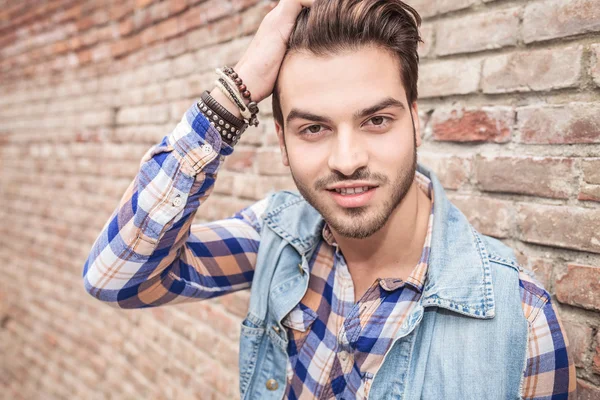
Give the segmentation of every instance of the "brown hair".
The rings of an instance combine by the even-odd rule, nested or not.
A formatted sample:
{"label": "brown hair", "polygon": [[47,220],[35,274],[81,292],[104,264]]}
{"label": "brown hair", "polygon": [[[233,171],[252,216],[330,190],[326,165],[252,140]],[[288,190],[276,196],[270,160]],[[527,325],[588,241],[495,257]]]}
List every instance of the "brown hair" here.
{"label": "brown hair", "polygon": [[[415,9],[400,0],[316,0],[311,8],[304,8],[297,17],[296,23],[289,39],[286,55],[294,51],[306,50],[315,55],[322,56],[346,50],[355,50],[365,45],[375,45],[390,52],[400,61],[402,81],[410,106],[417,98],[418,62],[418,42],[422,42],[418,28],[421,23],[421,17]],[[280,104],[278,83],[276,82],[272,98],[273,115],[276,121],[283,127],[283,117]]]}

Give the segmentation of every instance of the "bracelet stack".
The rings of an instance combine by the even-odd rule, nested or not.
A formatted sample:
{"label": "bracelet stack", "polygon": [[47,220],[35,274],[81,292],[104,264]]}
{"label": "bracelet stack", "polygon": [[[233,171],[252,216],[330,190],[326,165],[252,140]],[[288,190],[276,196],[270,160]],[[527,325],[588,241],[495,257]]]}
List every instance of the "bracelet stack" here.
{"label": "bracelet stack", "polygon": [[210,123],[220,134],[223,141],[232,146],[238,142],[241,135],[247,127],[248,125],[245,121],[238,118],[227,110],[212,97],[208,91],[204,91],[201,96],[201,101],[197,103],[199,108],[208,119]]}
{"label": "bracelet stack", "polygon": [[225,67],[215,69],[219,77],[215,82],[217,86],[225,95],[236,104],[242,115],[248,125],[258,126],[259,122],[257,118],[257,115],[259,111],[257,103],[252,100],[250,92],[237,73],[230,67]]}
{"label": "bracelet stack", "polygon": [[201,111],[207,118],[212,126],[219,132],[223,141],[232,146],[238,142],[241,135],[249,125],[258,126],[259,122],[257,116],[259,110],[256,102],[252,100],[250,92],[236,72],[230,67],[226,66],[215,70],[218,76],[215,84],[228,99],[237,106],[243,118],[241,119],[232,114],[212,97],[208,91],[204,91],[198,104]]}

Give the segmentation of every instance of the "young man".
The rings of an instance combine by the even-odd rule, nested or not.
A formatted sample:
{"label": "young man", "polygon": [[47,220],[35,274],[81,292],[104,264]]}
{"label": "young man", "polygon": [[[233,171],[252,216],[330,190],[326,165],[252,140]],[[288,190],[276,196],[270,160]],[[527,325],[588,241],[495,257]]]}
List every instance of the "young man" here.
{"label": "young man", "polygon": [[323,399],[563,399],[575,393],[575,371],[564,334],[549,295],[517,262],[511,250],[498,241],[478,233],[448,200],[435,174],[417,163],[416,150],[422,141],[416,102],[420,18],[415,10],[398,0],[282,0],[265,18],[245,55],[235,67],[239,95],[247,89],[256,103],[273,93],[273,109],[283,162],[291,172],[300,193],[277,192],[225,220],[192,226],[192,219],[211,191],[219,168],[235,144],[220,120],[249,119],[238,97],[219,86],[210,93],[222,107],[193,104],[176,128],[143,157],[139,172],[94,245],[83,271],[86,290],[94,297],[120,308],[143,308],[209,298],[252,287],[249,311],[241,326],[240,361],[240,392],[244,399],[318,398]]}

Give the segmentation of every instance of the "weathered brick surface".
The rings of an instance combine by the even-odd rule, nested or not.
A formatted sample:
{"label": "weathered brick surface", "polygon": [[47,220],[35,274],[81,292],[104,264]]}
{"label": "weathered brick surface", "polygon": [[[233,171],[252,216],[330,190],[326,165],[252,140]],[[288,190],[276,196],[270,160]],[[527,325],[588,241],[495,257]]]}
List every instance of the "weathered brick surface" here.
{"label": "weathered brick surface", "polygon": [[482,89],[486,93],[524,92],[576,87],[581,77],[583,46],[570,46],[565,48],[555,49],[545,49],[524,51],[493,56],[486,59],[483,64],[482,81]]}
{"label": "weathered brick surface", "polygon": [[560,0],[548,0],[550,1],[532,2],[526,6],[523,18],[523,38],[526,43],[561,37],[565,37],[590,32],[596,32],[600,31],[600,2],[593,0],[572,0],[568,1]]}
{"label": "weathered brick surface", "polygon": [[556,280],[556,291],[557,297],[561,302],[571,304],[582,307],[595,310],[600,310],[600,299],[598,295],[600,288],[600,267],[596,267],[588,265],[569,264],[566,274]]}
{"label": "weathered brick surface", "polygon": [[566,331],[571,351],[576,367],[583,367],[587,361],[587,357],[592,339],[593,330],[589,325],[575,320],[562,318],[562,324]]}
{"label": "weathered brick surface", "polygon": [[477,183],[484,191],[516,193],[556,198],[568,198],[575,193],[575,184],[576,172],[573,158],[543,157],[509,157],[497,156],[487,157],[483,156],[476,159],[475,164],[475,175]]}
{"label": "weathered brick surface", "polygon": [[561,206],[553,206],[537,204],[522,204],[519,208],[518,226],[520,230],[520,239],[528,242],[551,246],[555,246],[600,253],[600,234],[596,228],[600,222],[600,210]]}
{"label": "weathered brick surface", "polygon": [[589,383],[581,379],[578,379],[577,391],[578,395],[578,400],[597,400],[600,396],[600,387]]}
{"label": "weathered brick surface", "polygon": [[[466,53],[484,50],[495,49],[507,46],[514,46],[517,42],[518,38],[519,16],[519,8],[513,8],[492,12],[485,12],[478,15],[468,15],[458,18],[445,21],[438,24],[437,29],[437,36],[435,53],[438,55],[446,55],[460,53]],[[478,34],[472,34],[475,30]]]}
{"label": "weathered brick surface", "polygon": [[432,169],[435,173],[444,187],[450,189],[458,189],[469,182],[472,168],[472,161],[470,158],[453,156],[446,156],[437,154],[421,152],[419,155],[419,162]]}
{"label": "weathered brick surface", "polygon": [[452,196],[451,200],[467,217],[477,230],[484,234],[498,238],[506,238],[510,236],[514,226],[515,214],[515,206],[509,202],[483,197]]}
{"label": "weathered brick surface", "polygon": [[[257,0],[117,0],[105,3],[58,0],[47,2],[6,2],[0,9],[0,231],[0,391],[9,399],[81,398],[236,399],[239,325],[248,310],[248,290],[205,302],[125,312],[106,307],[85,293],[81,280],[82,265],[94,240],[137,171],[140,157],[174,127],[183,113],[203,91],[212,89],[215,66],[234,65],[244,52],[263,17],[277,2]],[[592,0],[495,1],[491,0],[409,0],[423,17],[419,90],[419,116],[424,137],[418,160],[436,173],[454,203],[480,231],[514,245],[519,261],[533,270],[549,292],[566,306],[560,309],[578,369],[580,399],[600,399],[600,336],[598,292],[600,201],[600,110],[598,98],[600,78],[599,2]],[[219,173],[213,192],[196,216],[197,223],[226,218],[276,189],[295,189],[288,168],[282,165],[271,112],[271,98],[261,102],[260,127],[251,127]]]}
{"label": "weathered brick surface", "polygon": [[590,70],[590,73],[596,85],[600,87],[600,45],[596,44],[591,46],[592,54],[592,58]]}
{"label": "weathered brick surface", "polygon": [[481,66],[481,61],[476,59],[474,60],[448,61],[439,61],[422,65],[420,69],[420,74],[418,90],[419,90],[419,96],[424,98],[431,97],[473,93],[478,89]]}
{"label": "weathered brick surface", "polygon": [[517,109],[518,129],[520,133],[519,141],[530,144],[559,144],[582,143],[600,143],[600,106],[595,103],[572,103],[567,105],[550,106],[536,105],[527,106]]}
{"label": "weathered brick surface", "polygon": [[434,111],[431,122],[434,139],[441,141],[470,142],[487,141],[501,143],[509,141],[511,137],[514,120],[514,110],[509,107],[482,107],[481,109],[465,108],[439,108]]}

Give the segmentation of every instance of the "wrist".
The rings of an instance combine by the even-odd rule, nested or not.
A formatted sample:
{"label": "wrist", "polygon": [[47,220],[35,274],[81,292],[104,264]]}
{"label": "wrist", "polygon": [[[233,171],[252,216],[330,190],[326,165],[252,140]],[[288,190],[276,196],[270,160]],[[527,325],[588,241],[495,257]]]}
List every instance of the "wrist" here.
{"label": "wrist", "polygon": [[243,80],[244,84],[251,93],[252,95],[252,101],[258,104],[258,103],[266,98],[269,94],[264,95],[263,91],[261,89],[261,80],[255,77],[252,71],[252,68],[247,67],[240,61],[235,65],[234,69],[242,80]]}
{"label": "wrist", "polygon": [[229,99],[217,86],[209,94],[228,111],[241,120],[243,118],[239,109],[236,104]]}

